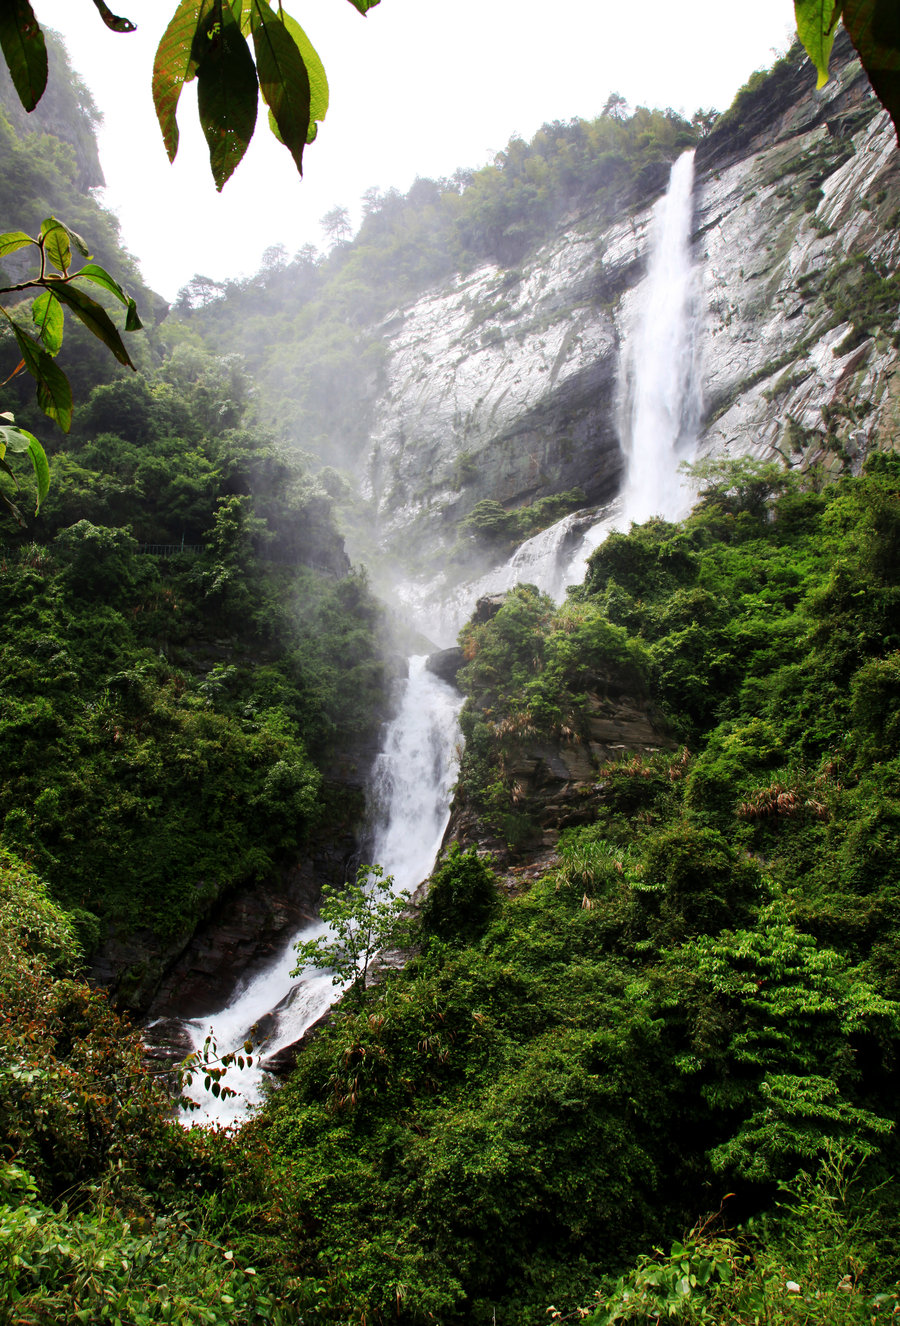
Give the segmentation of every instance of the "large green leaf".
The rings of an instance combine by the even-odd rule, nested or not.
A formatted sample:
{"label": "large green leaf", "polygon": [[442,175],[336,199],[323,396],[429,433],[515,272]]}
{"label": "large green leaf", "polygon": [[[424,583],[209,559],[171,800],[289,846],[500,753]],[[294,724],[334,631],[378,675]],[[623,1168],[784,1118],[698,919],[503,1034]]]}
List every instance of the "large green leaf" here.
{"label": "large green leaf", "polygon": [[71,260],[71,247],[69,239],[64,227],[58,224],[49,225],[46,221],[41,228],[44,252],[56,268],[63,273],[67,273]]}
{"label": "large green leaf", "polygon": [[302,157],[310,124],[311,90],[309,77],[297,43],[264,0],[253,0],[251,12],[251,28],[255,50],[260,90],[277,124],[280,139],[291,153],[298,170],[302,175]]}
{"label": "large green leaf", "polygon": [[177,152],[179,137],[176,119],[176,111],[183,85],[194,77],[197,68],[194,53],[194,45],[197,29],[212,7],[212,0],[181,0],[161,39],[155,55],[152,79],[152,95],[169,160],[173,161]]}
{"label": "large green leaf", "polygon": [[3,0],[0,4],[0,44],[16,91],[27,112],[33,110],[46,88],[48,68],[46,47],[43,34],[28,0]]}
{"label": "large green leaf", "polygon": [[49,217],[42,222],[40,230],[41,241],[46,254],[60,271],[67,272],[71,261],[71,249],[73,245],[85,257],[91,256],[85,242],[79,234],[54,217]]}
{"label": "large green leaf", "polygon": [[13,322],[6,310],[2,310],[6,315],[17,341],[27,370],[35,378],[37,390],[37,400],[40,407],[48,416],[56,421],[64,432],[70,431],[73,413],[71,387],[65,375],[42,346]]}
{"label": "large green leaf", "polygon": [[121,363],[133,369],[134,365],[125,347],[117,328],[103,307],[77,287],[61,279],[47,278],[47,288],[65,305],[70,308],[91,332],[107,346]]}
{"label": "large green leaf", "polygon": [[0,234],[0,257],[5,256],[22,248],[35,243],[34,239],[21,231],[14,231]]}
{"label": "large green leaf", "polygon": [[837,24],[840,14],[840,0],[799,0],[795,0],[795,16],[798,36],[818,71],[817,86],[821,88],[827,82],[829,61]]}
{"label": "large green leaf", "polygon": [[64,315],[60,303],[50,291],[45,291],[34,299],[32,306],[32,319],[36,326],[39,337],[45,349],[53,356],[57,355],[62,345],[64,330]]}
{"label": "large green leaf", "polygon": [[[319,56],[300,24],[292,16],[281,10],[280,19],[298,46],[309,78],[310,94],[310,121],[320,121],[324,119],[329,105],[329,89],[325,69]],[[314,136],[314,126],[310,125],[310,129]]]}
{"label": "large green leaf", "polygon": [[[37,488],[37,498],[36,513],[47,495],[50,485],[50,475],[49,464],[43,448],[37,438],[27,430],[4,426],[0,430],[0,458],[7,452],[28,454],[32,462]],[[3,468],[16,480],[12,471],[5,463]]]}
{"label": "large green leaf", "polygon": [[37,487],[37,502],[35,510],[37,512],[46,497],[50,487],[50,471],[46,453],[37,438],[28,432],[28,453],[31,459]]}
{"label": "large green leaf", "polygon": [[843,20],[875,92],[890,115],[900,137],[900,7],[895,0],[843,0]]}
{"label": "large green leaf", "polygon": [[362,14],[365,15],[368,10],[372,8],[380,2],[380,0],[350,0],[351,4]]}
{"label": "large green leaf", "polygon": [[194,48],[197,59],[198,105],[201,124],[210,151],[210,163],[216,187],[219,192],[242,158],[252,136],[256,121],[258,83],[253,59],[230,5],[222,0],[214,0],[211,12],[198,30]]}
{"label": "large green leaf", "polygon": [[105,289],[116,297],[127,308],[126,323],[126,331],[141,330],[142,324],[138,315],[135,300],[129,296],[107,271],[98,264],[86,264],[75,273],[72,280],[84,278]]}

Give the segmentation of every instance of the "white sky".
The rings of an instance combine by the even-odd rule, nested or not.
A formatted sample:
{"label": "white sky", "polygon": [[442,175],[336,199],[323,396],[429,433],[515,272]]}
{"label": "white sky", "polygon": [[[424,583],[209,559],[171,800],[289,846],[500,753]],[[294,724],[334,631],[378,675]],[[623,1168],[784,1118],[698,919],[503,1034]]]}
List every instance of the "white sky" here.
{"label": "white sky", "polygon": [[384,0],[364,18],[345,0],[287,0],[286,7],[303,26],[324,62],[331,88],[331,108],[304,160],[305,175],[301,182],[285,149],[273,141],[262,113],[247,155],[220,195],[215,192],[197,119],[193,85],[184,90],[179,109],[180,149],[173,167],[168,164],[149,94],[153,54],[176,0],[110,0],[112,9],[138,23],[138,32],[124,36],[107,31],[89,0],[33,0],[38,19],[63,34],[76,70],[91,89],[105,120],[99,142],[107,184],[105,201],[120,217],[125,243],[139,260],[148,283],[169,299],[196,272],[218,279],[252,274],[267,246],[283,242],[290,255],[306,242],[325,246],[319,219],[335,203],[347,206],[356,218],[360,196],[369,187],[407,189],[416,176],[448,176],[458,167],[478,167],[491,159],[515,132],[529,139],[544,121],[596,116],[613,89],[632,105],[671,106],[690,115],[699,106],[724,109],[752,71],[769,64],[791,39],[793,10],[790,0],[693,0],[687,5],[655,0]]}

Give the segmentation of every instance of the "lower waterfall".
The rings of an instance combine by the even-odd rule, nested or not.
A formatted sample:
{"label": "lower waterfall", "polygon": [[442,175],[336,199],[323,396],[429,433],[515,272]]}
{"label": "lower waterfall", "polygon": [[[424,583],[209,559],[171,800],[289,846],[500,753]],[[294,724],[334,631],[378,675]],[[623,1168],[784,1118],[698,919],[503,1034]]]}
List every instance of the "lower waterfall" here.
{"label": "lower waterfall", "polygon": [[[387,726],[384,746],[371,775],[367,796],[372,830],[372,863],[382,864],[393,877],[395,891],[413,890],[428,876],[438,852],[449,817],[452,790],[458,770],[458,714],[463,702],[460,692],[427,670],[425,656],[411,657],[396,716]],[[229,1005],[211,1016],[185,1024],[193,1049],[199,1050],[211,1028],[220,1054],[236,1049],[253,1036],[253,1028],[265,1020],[266,1028],[260,1056],[249,1069],[230,1073],[225,1083],[238,1094],[216,1098],[196,1084],[188,1093],[201,1107],[186,1118],[221,1124],[238,1122],[262,1097],[266,1058],[296,1042],[330,1007],[338,993],[330,974],[310,967],[297,977],[290,975],[296,964],[295,943],[327,934],[328,926],[318,921],[296,933],[273,964],[235,992]]]}
{"label": "lower waterfall", "polygon": [[[521,545],[505,565],[456,591],[439,604],[419,605],[410,586],[407,600],[429,624],[435,639],[452,640],[479,598],[528,582],[561,601],[566,585],[582,581],[588,557],[611,530],[657,515],[676,520],[690,507],[690,493],[677,469],[694,451],[700,414],[697,285],[690,244],[693,215],[693,152],[687,152],[673,164],[668,191],[654,209],[647,277],[639,289],[635,324],[626,330],[620,366],[620,431],[628,467],[622,494],[587,532],[573,558],[570,551],[574,516],[567,516]],[[384,748],[373,769],[367,794],[373,861],[393,876],[395,889],[414,889],[429,876],[449,820],[451,795],[458,767],[460,693],[427,670],[424,657],[413,657],[395,717],[387,727]],[[261,1060],[225,1080],[239,1095],[222,1100],[201,1090],[192,1092],[202,1111],[187,1118],[223,1124],[236,1122],[262,1099],[266,1057],[295,1042],[333,1003],[337,993],[330,974],[310,969],[292,979],[295,942],[326,933],[325,924],[315,923],[294,936],[276,963],[236,992],[226,1009],[186,1026],[195,1049],[201,1047],[211,1026],[221,1053],[239,1047],[263,1018],[270,1024]]]}

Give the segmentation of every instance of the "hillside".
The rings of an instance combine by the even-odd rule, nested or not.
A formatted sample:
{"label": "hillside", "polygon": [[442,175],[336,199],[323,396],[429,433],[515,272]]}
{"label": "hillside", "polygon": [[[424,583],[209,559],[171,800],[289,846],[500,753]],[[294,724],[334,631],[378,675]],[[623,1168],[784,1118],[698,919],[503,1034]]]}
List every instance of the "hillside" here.
{"label": "hillside", "polygon": [[[549,1321],[869,1326],[900,1314],[897,1063],[900,1040],[900,464],[896,418],[898,157],[848,52],[821,95],[795,52],[752,81],[711,131],[658,110],[548,127],[485,170],[372,201],[360,237],[320,260],[306,253],[221,290],[198,278],[147,340],[134,375],[75,352],[76,424],[64,439],[8,387],[6,400],[48,438],[54,486],[28,529],[0,529],[3,774],[0,791],[0,1320],[21,1323],[375,1323],[530,1326]],[[405,680],[404,647],[424,643],[385,603],[448,593],[569,510],[574,536],[620,488],[628,357],[668,164],[695,143],[692,318],[704,386],[690,515],[635,523],[595,547],[583,583],[554,600],[530,583],[481,597],[453,648],[430,660],[464,692],[460,770],[442,854],[368,988],[352,991],[279,1062],[284,1080],[238,1130],[191,1128],[172,1109],[200,1093],[220,1102],[262,1054],[274,1011],[226,1045],[212,1037],[181,1065],[147,1051],[127,1012],[209,1024],[314,915],[322,887],[349,880],[372,837],[365,790]],[[10,160],[29,166],[21,213],[83,206],[112,270],[136,276],[95,198],[89,103],[71,84],[56,116]]]}
{"label": "hillside", "polygon": [[51,494],[26,528],[3,525],[0,724],[5,752],[0,804],[3,846],[25,856],[74,918],[93,977],[111,988],[119,1005],[143,1012],[200,925],[239,896],[242,916],[225,947],[219,942],[210,985],[226,985],[260,945],[275,944],[313,912],[323,879],[342,880],[363,812],[361,786],[389,695],[386,618],[360,571],[353,572],[333,520],[331,496],[267,431],[247,425],[249,382],[241,364],[185,345],[167,355],[153,324],[158,298],[148,292],[119,240],[117,223],[89,190],[99,182],[92,105],[83,88],[70,79],[62,50],[54,45],[55,93],[24,137],[9,87],[0,117],[7,139],[7,212],[32,232],[51,214],[79,229],[112,273],[137,295],[149,330],[131,334],[139,373],[120,366],[93,336],[70,327],[60,356],[77,404],[67,437],[38,409],[26,374],[5,385],[3,405],[44,440],[52,463]]}

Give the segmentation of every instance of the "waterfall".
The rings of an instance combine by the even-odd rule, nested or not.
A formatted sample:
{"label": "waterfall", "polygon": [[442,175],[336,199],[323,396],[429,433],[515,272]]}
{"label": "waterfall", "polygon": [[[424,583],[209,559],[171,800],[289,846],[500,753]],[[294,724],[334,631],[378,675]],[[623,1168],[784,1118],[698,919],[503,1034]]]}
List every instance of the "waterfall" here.
{"label": "waterfall", "polygon": [[397,587],[398,596],[408,617],[423,634],[443,645],[455,643],[458,633],[470,616],[478,600],[489,595],[502,594],[517,584],[529,582],[558,602],[564,595],[567,569],[573,537],[573,526],[583,519],[583,513],[571,513],[521,543],[505,563],[440,595],[436,595],[431,585],[424,592],[421,586],[406,584]]}
{"label": "waterfall", "polygon": [[668,190],[652,211],[648,273],[637,293],[635,326],[625,336],[619,371],[619,432],[626,460],[626,477],[617,506],[590,530],[568,569],[567,583],[581,583],[589,555],[613,529],[623,529],[654,516],[677,521],[689,512],[692,498],[691,488],[679,471],[681,463],[694,457],[702,409],[699,363],[700,294],[697,272],[692,255],[694,152],[689,150],[673,163]]}
{"label": "waterfall", "polygon": [[694,454],[701,409],[697,363],[698,290],[690,243],[693,220],[693,151],[684,153],[673,165],[668,191],[654,209],[650,259],[637,332],[629,341],[624,368],[626,411],[624,434],[627,468],[622,497],[622,520],[639,522],[656,515],[678,520],[690,509],[690,490],[677,471],[682,461]]}
{"label": "waterfall", "polygon": [[[425,656],[412,658],[396,716],[387,726],[383,751],[376,760],[367,795],[372,832],[372,859],[394,878],[394,891],[415,889],[430,873],[448,821],[451,795],[458,769],[458,714],[463,699],[455,689],[427,670]],[[193,1049],[200,1049],[211,1027],[220,1054],[236,1049],[251,1038],[256,1024],[266,1025],[261,1056],[250,1069],[230,1072],[224,1081],[238,1095],[216,1099],[197,1081],[189,1093],[202,1109],[190,1112],[185,1120],[231,1124],[246,1116],[248,1109],[260,1102],[267,1077],[265,1059],[296,1042],[338,997],[331,975],[309,967],[297,977],[290,975],[296,963],[295,943],[328,934],[326,924],[317,921],[295,934],[271,966],[235,991],[228,1006],[210,1016],[185,1024]]]}
{"label": "waterfall", "polygon": [[[398,586],[398,594],[437,640],[453,638],[479,598],[529,581],[559,600],[567,584],[583,580],[587,557],[610,531],[658,514],[676,520],[690,507],[690,494],[677,469],[694,452],[700,415],[697,354],[698,292],[690,245],[693,211],[693,153],[685,153],[673,166],[668,191],[654,209],[648,275],[637,293],[637,317],[620,362],[620,430],[628,467],[622,494],[589,531],[566,568],[566,552],[577,516],[567,516],[521,545],[505,565],[460,588],[435,605],[418,602],[412,586]],[[372,860],[393,876],[395,889],[414,889],[430,873],[448,823],[450,798],[457,771],[458,717],[462,696],[427,670],[424,657],[412,658],[395,719],[387,726],[384,748],[375,765],[367,794],[372,842]],[[200,1047],[211,1024],[221,1053],[241,1045],[261,1019],[271,1024],[263,1056],[293,1044],[327,1009],[337,995],[330,974],[308,969],[293,979],[294,943],[328,932],[319,921],[294,936],[276,963],[236,992],[229,1006],[210,1018],[187,1024],[195,1049]],[[266,1057],[251,1070],[229,1075],[239,1096],[222,1101],[200,1091],[194,1096],[203,1106],[200,1118],[226,1124],[237,1120],[262,1098]]]}
{"label": "waterfall", "polygon": [[394,877],[395,888],[413,890],[428,876],[439,850],[448,821],[451,796],[458,770],[458,716],[463,697],[454,688],[427,670],[425,656],[410,659],[409,674],[398,713],[388,728],[384,751],[377,758],[367,795],[374,826],[372,858]]}

